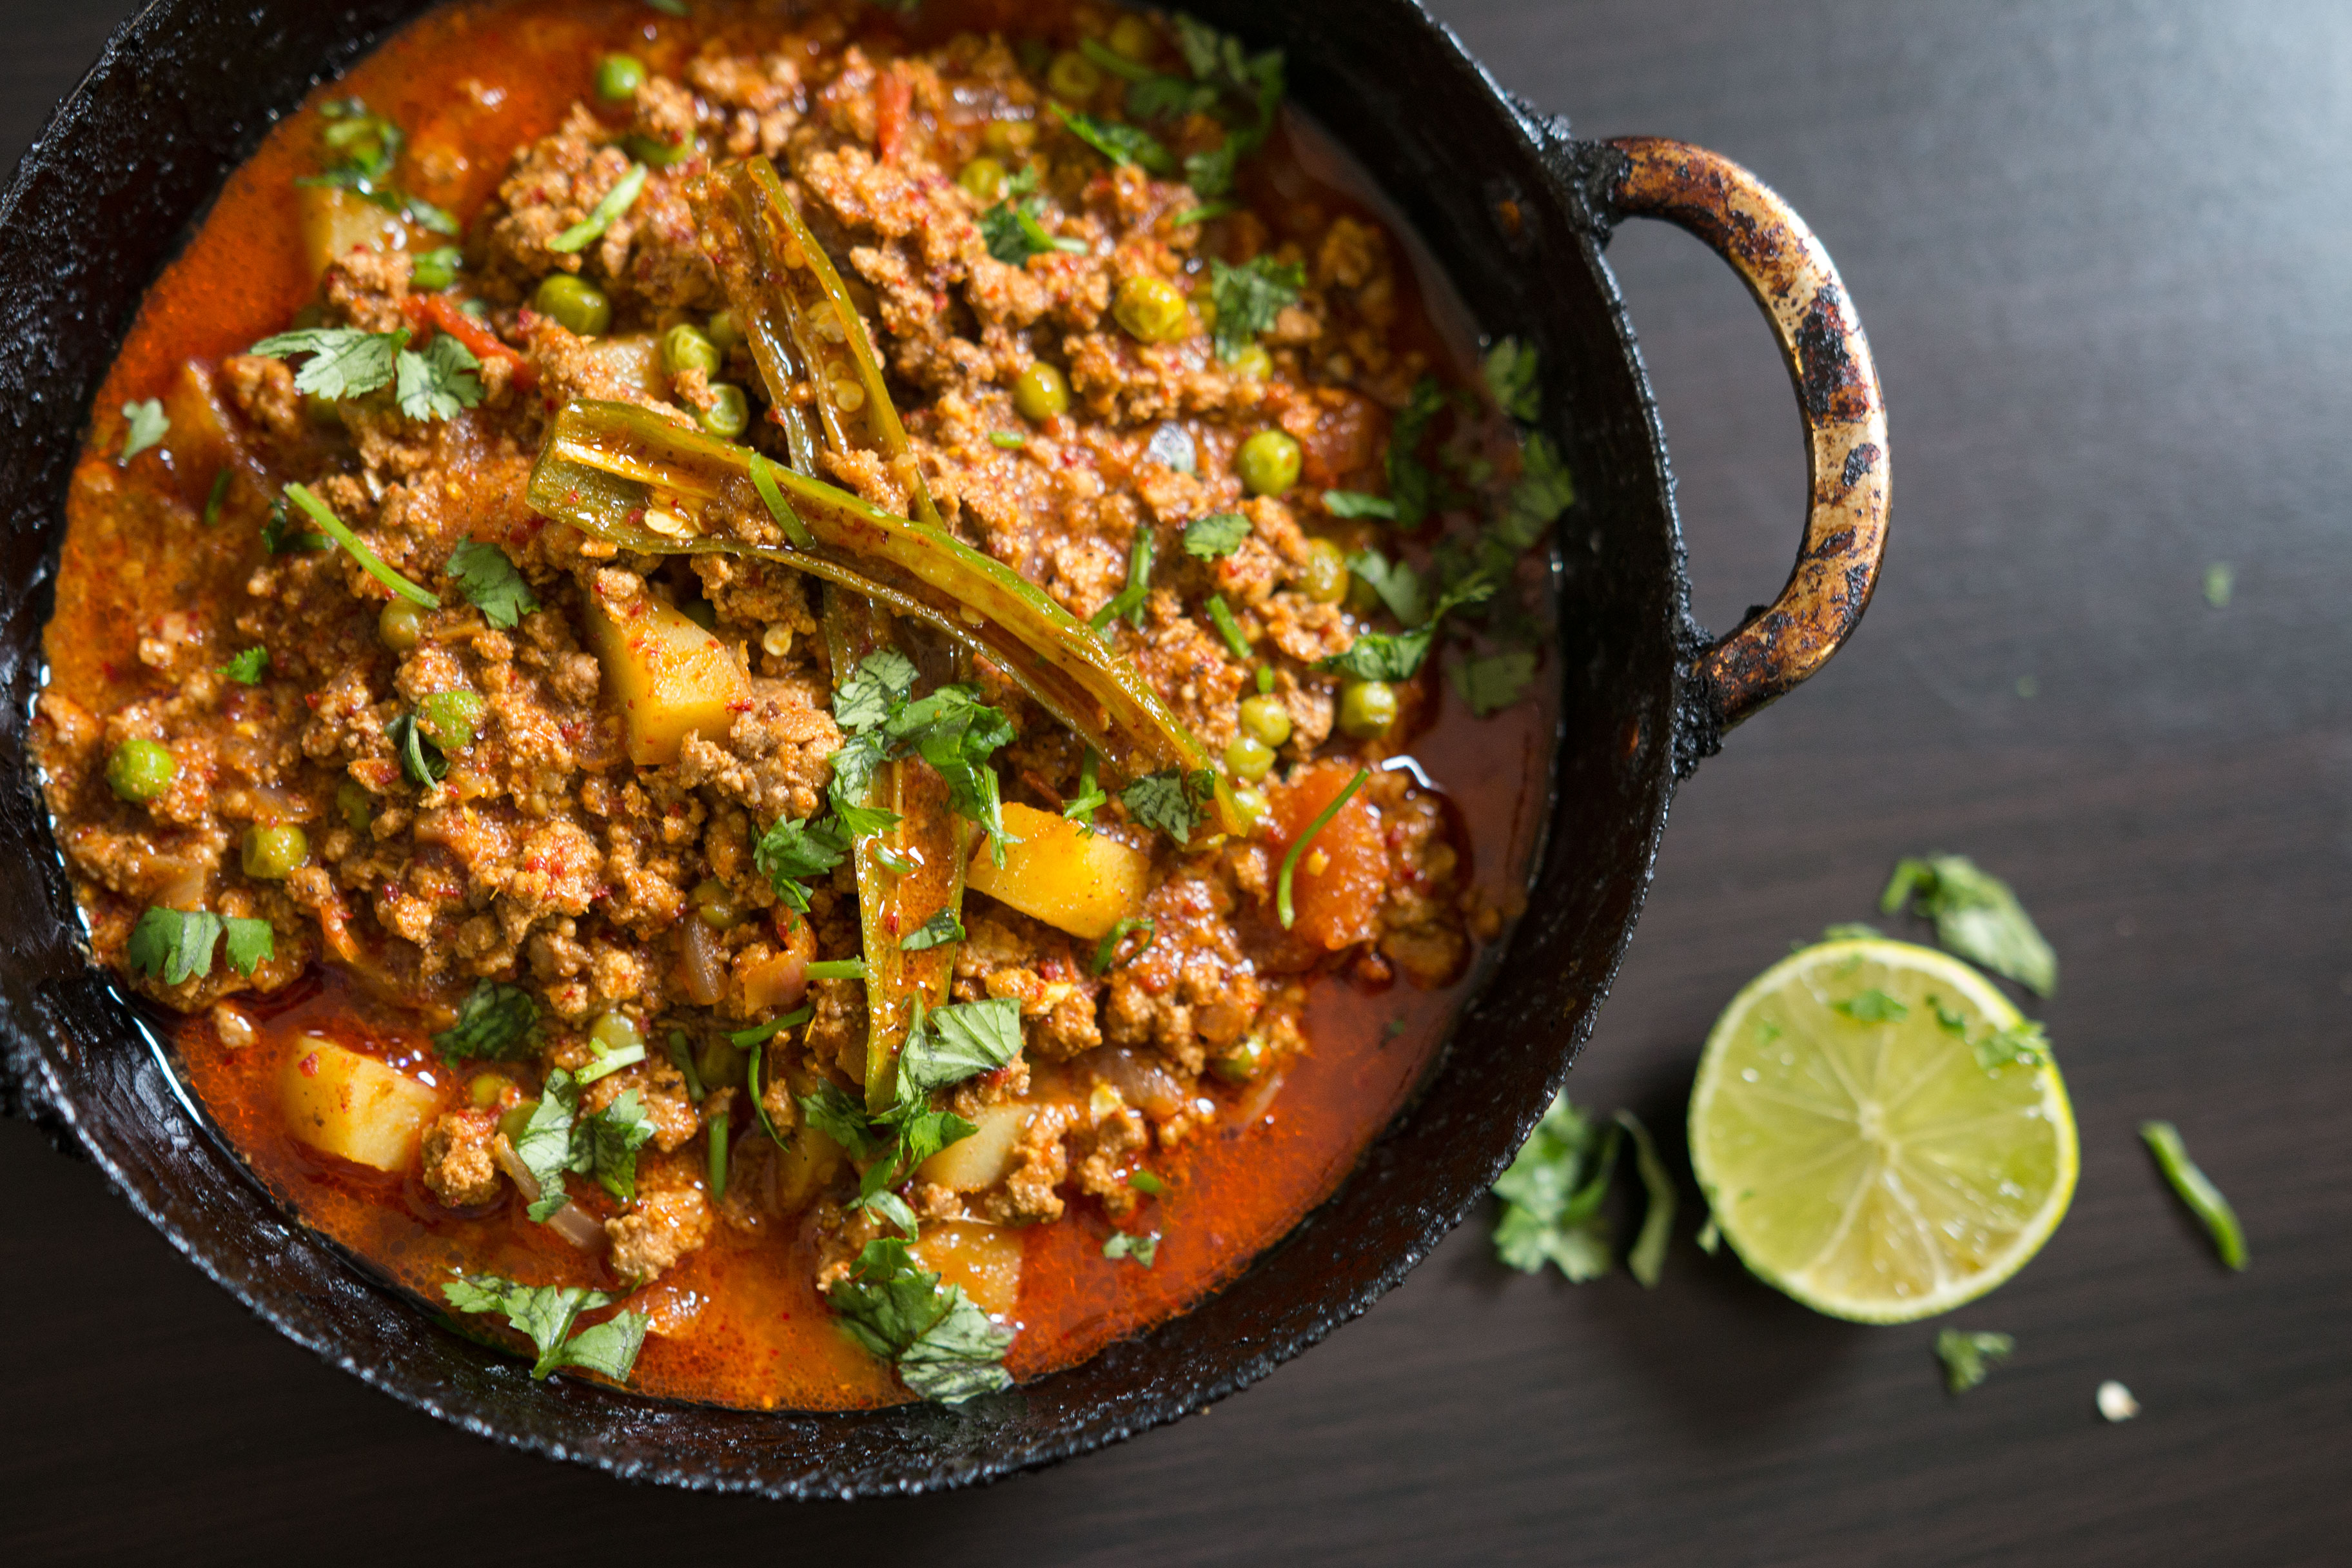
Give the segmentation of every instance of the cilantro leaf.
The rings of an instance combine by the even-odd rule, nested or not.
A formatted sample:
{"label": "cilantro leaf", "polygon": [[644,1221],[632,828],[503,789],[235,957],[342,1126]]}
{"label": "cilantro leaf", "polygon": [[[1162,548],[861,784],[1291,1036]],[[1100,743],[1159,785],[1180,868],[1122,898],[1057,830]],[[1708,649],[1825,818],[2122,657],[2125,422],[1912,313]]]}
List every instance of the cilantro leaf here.
{"label": "cilantro leaf", "polygon": [[454,1310],[469,1314],[495,1313],[506,1317],[510,1326],[530,1339],[538,1353],[530,1374],[541,1381],[566,1364],[594,1372],[617,1383],[625,1383],[639,1352],[650,1321],[646,1315],[623,1310],[605,1321],[573,1333],[573,1326],[581,1313],[611,1306],[615,1299],[604,1292],[583,1287],[527,1287],[499,1276],[473,1274],[444,1283],[442,1294]]}
{"label": "cilantro leaf", "polygon": [[1013,1331],[997,1326],[957,1287],[947,1288],[948,1310],[902,1353],[898,1363],[900,1376],[911,1392],[940,1404],[955,1405],[1010,1387],[1012,1381],[1001,1363],[1013,1338]]}
{"label": "cilantro leaf", "polygon": [[1229,363],[1238,358],[1255,341],[1258,333],[1273,328],[1282,310],[1297,303],[1307,280],[1303,264],[1277,262],[1271,255],[1261,255],[1242,267],[1230,267],[1219,260],[1211,260],[1212,297],[1217,313],[1213,337],[1220,358]]}
{"label": "cilantro leaf", "polygon": [[1378,552],[1361,551],[1346,558],[1349,571],[1362,579],[1398,620],[1410,628],[1429,619],[1429,605],[1420,575],[1409,563],[1400,561],[1392,564]]}
{"label": "cilantro leaf", "polygon": [[893,708],[910,695],[918,675],[911,659],[894,650],[886,650],[866,657],[834,696],[834,715],[843,731],[856,735],[887,721]]}
{"label": "cilantro leaf", "polygon": [[1423,376],[1416,383],[1407,406],[1397,414],[1392,423],[1387,462],[1391,494],[1398,522],[1407,527],[1417,526],[1436,505],[1441,491],[1437,476],[1419,458],[1419,447],[1447,402],[1434,377]]}
{"label": "cilantro leaf", "polygon": [[1217,104],[1221,93],[1215,87],[1172,75],[1151,72],[1132,82],[1126,98],[1126,110],[1130,117],[1142,120],[1172,120],[1207,111]]}
{"label": "cilantro leaf", "polygon": [[942,909],[914,931],[900,938],[899,946],[902,952],[918,952],[964,941],[967,934],[956,910],[950,907]]}
{"label": "cilantro leaf", "polygon": [[1198,559],[1217,559],[1232,554],[1252,532],[1252,524],[1244,514],[1237,512],[1220,512],[1194,519],[1186,525],[1183,539],[1185,552]]}
{"label": "cilantro leaf", "polygon": [[1362,679],[1396,681],[1412,679],[1425,663],[1444,617],[1458,607],[1485,601],[1495,591],[1491,583],[1474,578],[1447,590],[1430,610],[1426,622],[1400,634],[1361,634],[1346,650],[1319,661],[1317,668]]}
{"label": "cilantro leaf", "polygon": [[1557,1098],[1516,1159],[1491,1189],[1505,1204],[1493,1240],[1500,1261],[1517,1271],[1535,1273],[1549,1261],[1574,1283],[1608,1274],[1613,1266],[1609,1226],[1600,1212],[1620,1151],[1624,1130],[1614,1121],[1599,1127],[1575,1110],[1564,1092]]}
{"label": "cilantro leaf", "polygon": [[637,1090],[632,1089],[620,1095],[602,1111],[576,1121],[572,1128],[568,1170],[594,1176],[614,1199],[625,1203],[634,1199],[637,1152],[655,1135],[655,1124],[644,1108]]}
{"label": "cilantro leaf", "polygon": [[1013,1339],[1012,1331],[992,1323],[956,1286],[941,1288],[938,1274],[921,1269],[903,1241],[889,1237],[867,1243],[848,1276],[830,1288],[829,1300],[848,1332],[870,1353],[896,1363],[908,1388],[922,1397],[950,1405],[1012,1385],[1001,1362]]}
{"label": "cilantro leaf", "polygon": [[1629,1271],[1644,1289],[1654,1289],[1660,1279],[1670,1240],[1678,1199],[1673,1178],[1648,1131],[1633,1112],[1620,1109],[1614,1120],[1633,1142],[1637,1171],[1644,1188],[1645,1203],[1643,1224],[1626,1259]]}
{"label": "cilantro leaf", "polygon": [[394,382],[397,360],[412,336],[406,328],[383,333],[351,328],[314,328],[277,334],[256,342],[248,352],[255,355],[283,360],[300,355],[311,356],[295,372],[295,391],[337,400],[359,396],[380,389]]}
{"label": "cilantro leaf", "polygon": [[1990,1373],[1989,1363],[2007,1359],[2014,1351],[2014,1339],[2007,1333],[1940,1330],[1934,1349],[1942,1364],[1948,1394],[1958,1395],[1983,1383]]}
{"label": "cilantro leaf", "polygon": [[559,1068],[546,1077],[540,1100],[532,1103],[522,1128],[509,1137],[513,1150],[537,1184],[540,1193],[526,1211],[532,1221],[543,1224],[569,1202],[562,1177],[572,1166],[573,1134],[579,1100],[577,1082],[569,1072]]}
{"label": "cilantro leaf", "polygon": [[1203,816],[1196,803],[1206,801],[1213,792],[1213,775],[1205,768],[1187,777],[1181,770],[1172,768],[1135,780],[1118,796],[1137,823],[1163,832],[1181,845],[1188,843]]}
{"label": "cilantro leaf", "polygon": [[988,829],[993,858],[1003,865],[1003,845],[1013,841],[1003,824],[999,780],[988,759],[1015,737],[1011,722],[1001,710],[986,703],[971,689],[951,684],[903,706],[887,721],[883,731],[896,755],[913,750],[940,773],[949,786],[953,809]]}
{"label": "cilantro leaf", "polygon": [[803,880],[827,874],[847,858],[849,838],[837,823],[826,822],[812,826],[806,819],[779,820],[763,835],[754,852],[754,866],[770,881],[779,900],[793,910],[805,912],[810,907],[810,894]]}
{"label": "cilantro leaf", "polygon": [[1157,1232],[1139,1235],[1115,1230],[1106,1240],[1101,1250],[1103,1258],[1113,1259],[1129,1259],[1147,1268],[1152,1267],[1160,1237]]}
{"label": "cilantro leaf", "polygon": [[1534,347],[1508,336],[1497,340],[1485,356],[1482,368],[1489,391],[1506,414],[1521,424],[1533,425],[1540,418],[1541,404],[1538,354]]}
{"label": "cilantro leaf", "polygon": [[267,552],[272,555],[326,548],[333,542],[326,534],[295,530],[290,523],[285,502],[280,499],[274,501],[261,529],[261,539]]}
{"label": "cilantro leaf", "polygon": [[1574,484],[1556,444],[1546,435],[1538,432],[1528,434],[1522,444],[1522,477],[1511,491],[1494,528],[1499,541],[1515,550],[1525,550],[1541,542],[1549,527],[1575,499]]}
{"label": "cilantro leaf", "polygon": [[402,414],[412,420],[448,419],[480,404],[485,393],[475,373],[480,368],[478,359],[455,335],[439,333],[422,353],[402,349],[395,358],[396,401]]}
{"label": "cilantro leaf", "polygon": [[1152,531],[1147,525],[1138,524],[1131,543],[1127,584],[1088,620],[1091,628],[1100,635],[1114,619],[1124,617],[1139,629],[1142,625],[1144,605],[1147,601],[1156,547]]}
{"label": "cilantro leaf", "polygon": [[227,917],[225,921],[226,932],[225,953],[229,963],[241,974],[250,976],[261,963],[274,957],[274,929],[270,921],[263,920]]}
{"label": "cilantro leaf", "polygon": [[1910,1009],[1906,1005],[1876,988],[1867,988],[1853,997],[1840,1000],[1832,1004],[1833,1010],[1857,1022],[1874,1023],[1900,1021],[1907,1016]]}
{"label": "cilantro leaf", "polygon": [[1102,120],[1068,109],[1057,102],[1051,105],[1053,110],[1073,135],[1116,163],[1139,167],[1154,175],[1168,176],[1178,171],[1177,160],[1158,140],[1139,127]]}
{"label": "cilantro leaf", "polygon": [[134,972],[162,979],[166,985],[178,985],[193,977],[205,976],[211,972],[214,952],[224,929],[220,917],[205,910],[179,910],[151,907],[142,914],[126,944],[126,957]]}
{"label": "cilantro leaf", "polygon": [[1089,247],[1085,239],[1054,235],[1044,226],[1045,198],[1034,195],[1016,202],[1010,199],[999,202],[981,215],[978,224],[986,250],[995,260],[1009,266],[1022,266],[1033,256],[1050,253],[1086,254]]}
{"label": "cilantro leaf", "polygon": [[256,647],[243,650],[217,668],[217,672],[229,679],[248,687],[257,684],[270,668],[270,656],[266,647]]}
{"label": "cilantro leaf", "polygon": [[1969,1044],[1979,1065],[1990,1072],[2006,1065],[2041,1066],[2051,1060],[2051,1047],[2042,1025],[2031,1019],[2011,1027],[1999,1030]]}
{"label": "cilantro leaf", "polygon": [[515,628],[521,616],[542,608],[504,551],[495,545],[468,538],[459,542],[449,558],[446,570],[468,602],[480,610],[487,624],[502,630]]}
{"label": "cilantro leaf", "polygon": [[645,163],[633,162],[625,173],[584,219],[571,226],[548,242],[548,249],[560,254],[575,254],[605,234],[611,225],[625,214],[638,197],[650,174]]}
{"label": "cilantro leaf", "polygon": [[1329,515],[1345,519],[1368,517],[1394,521],[1398,516],[1397,505],[1388,498],[1362,492],[1328,489],[1321,494],[1321,504]]}
{"label": "cilantro leaf", "polygon": [[133,458],[159,445],[168,433],[170,423],[159,399],[150,399],[141,402],[125,402],[121,411],[127,424],[118,463],[126,466]]}
{"label": "cilantro leaf", "polygon": [[448,764],[441,751],[422,733],[415,712],[408,710],[396,716],[385,728],[385,736],[400,761],[404,774],[420,788],[429,788],[446,775]]}
{"label": "cilantro leaf", "polygon": [[2057,958],[2007,883],[1985,872],[1964,856],[1939,855],[1899,861],[1880,901],[1883,913],[1895,914],[1909,901],[1915,913],[1933,919],[1938,942],[1951,952],[2011,979],[2045,997],[2055,990]]}
{"label": "cilantro leaf", "polygon": [[1503,653],[1469,658],[1452,667],[1451,675],[1456,691],[1476,717],[1486,718],[1512,705],[1523,696],[1532,681],[1538,656],[1528,651],[1507,651]]}
{"label": "cilantro leaf", "polygon": [[953,1004],[926,1011],[919,1028],[910,1030],[898,1061],[901,1098],[921,1097],[1007,1066],[1022,1047],[1019,1002],[1013,997],[997,997],[977,1002]]}
{"label": "cilantro leaf", "polygon": [[444,1060],[453,1063],[478,1058],[507,1060],[524,1059],[537,1052],[538,1007],[530,994],[520,987],[483,978],[467,997],[452,1027],[432,1036],[436,1049]]}
{"label": "cilantro leaf", "polygon": [[837,1142],[853,1159],[866,1160],[877,1152],[883,1142],[875,1134],[861,1105],[854,1097],[829,1080],[823,1080],[813,1094],[797,1098],[805,1123]]}

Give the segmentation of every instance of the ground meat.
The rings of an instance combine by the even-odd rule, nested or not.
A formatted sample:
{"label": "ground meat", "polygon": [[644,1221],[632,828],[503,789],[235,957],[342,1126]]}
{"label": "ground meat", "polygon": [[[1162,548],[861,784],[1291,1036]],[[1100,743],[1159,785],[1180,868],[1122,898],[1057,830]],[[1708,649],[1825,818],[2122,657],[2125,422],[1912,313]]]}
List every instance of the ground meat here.
{"label": "ground meat", "polygon": [[499,1118],[490,1111],[468,1110],[443,1114],[426,1131],[422,1141],[423,1181],[442,1203],[453,1208],[478,1206],[493,1201],[500,1191],[499,1168],[492,1154],[499,1139]]}
{"label": "ground meat", "polygon": [[604,1228],[611,1244],[609,1265],[614,1276],[639,1285],[649,1282],[686,1256],[708,1244],[713,1225],[713,1215],[704,1193],[686,1170],[664,1163],[653,1163],[640,1169],[637,1197],[629,1213],[605,1222]]}

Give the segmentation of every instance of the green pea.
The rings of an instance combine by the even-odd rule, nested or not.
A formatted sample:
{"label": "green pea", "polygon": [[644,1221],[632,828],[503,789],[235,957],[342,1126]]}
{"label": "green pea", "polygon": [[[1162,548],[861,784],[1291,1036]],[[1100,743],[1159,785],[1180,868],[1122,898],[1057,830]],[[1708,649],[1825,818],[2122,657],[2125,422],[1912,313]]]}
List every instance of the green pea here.
{"label": "green pea", "polygon": [[1014,384],[1013,399],[1016,408],[1024,418],[1042,424],[1065,413],[1069,405],[1070,391],[1066,378],[1059,369],[1043,362],[1035,362],[1023,372]]}
{"label": "green pea", "polygon": [[347,826],[354,833],[366,833],[371,826],[373,815],[373,799],[367,791],[355,781],[347,779],[339,784],[336,800],[337,809]]}
{"label": "green pea", "polygon": [[151,741],[134,738],[122,742],[112,754],[106,768],[106,780],[118,797],[131,804],[153,801],[169,788],[178,771],[176,758],[168,748]]}
{"label": "green pea", "polygon": [[698,597],[681,600],[677,607],[686,617],[707,631],[715,632],[718,625],[718,614],[715,606],[707,599]]}
{"label": "green pea", "polygon": [[500,1131],[512,1142],[521,1139],[540,1101],[535,1099],[527,1099],[507,1110],[500,1119]]}
{"label": "green pea", "polygon": [[1224,749],[1223,760],[1226,770],[1232,776],[1252,784],[1264,780],[1275,763],[1275,752],[1265,742],[1251,735],[1237,735]]}
{"label": "green pea", "polygon": [[604,1047],[607,1052],[618,1052],[644,1046],[643,1036],[638,1025],[625,1015],[617,1011],[608,1011],[598,1017],[591,1026],[591,1037]]}
{"label": "green pea", "polygon": [[534,309],[579,336],[592,336],[604,332],[610,325],[613,314],[610,300],[593,285],[572,274],[557,272],[544,279],[534,293]]}
{"label": "green pea", "polygon": [[1003,164],[993,158],[980,156],[968,163],[957,175],[957,184],[978,202],[992,205],[1003,197],[1008,175]]}
{"label": "green pea", "polygon": [[723,362],[721,351],[711,337],[690,324],[678,324],[664,335],[661,345],[663,365],[669,374],[676,375],[690,371],[699,371],[708,375],[718,374]]}
{"label": "green pea", "polygon": [[1291,488],[1300,476],[1303,456],[1297,440],[1281,430],[1263,430],[1244,440],[1236,457],[1236,469],[1249,493],[1260,496],[1278,496]]}
{"label": "green pea", "polygon": [[436,292],[447,289],[455,282],[457,270],[462,264],[462,254],[455,247],[446,247],[417,254],[412,259],[411,288],[415,291]]}
{"label": "green pea", "polygon": [[1382,680],[1349,681],[1342,688],[1338,721],[1342,732],[1358,739],[1374,738],[1385,733],[1397,719],[1400,703],[1394,688]]}
{"label": "green pea", "polygon": [[1259,695],[1245,700],[1239,705],[1238,717],[1242,731],[1269,747],[1278,747],[1290,738],[1294,727],[1288,711],[1280,700],[1269,695]]}
{"label": "green pea", "polygon": [[1231,792],[1231,798],[1237,812],[1249,831],[1254,832],[1265,822],[1270,814],[1270,806],[1264,795],[1255,789],[1241,785]]}
{"label": "green pea", "polygon": [[698,143],[692,136],[680,142],[669,142],[636,133],[626,138],[626,149],[638,161],[651,167],[667,167],[685,162],[698,151]]}
{"label": "green pea", "polygon": [[1082,101],[1091,99],[1103,86],[1103,74],[1098,67],[1076,51],[1064,51],[1054,57],[1046,71],[1047,85],[1054,94],[1063,99]]}
{"label": "green pea", "polygon": [[1029,152],[1036,141],[1036,125],[1029,121],[992,121],[982,132],[982,144],[992,153],[1022,156]]}
{"label": "green pea", "polygon": [[423,618],[418,607],[406,600],[395,598],[387,603],[379,614],[378,624],[380,638],[386,647],[396,652],[407,652],[417,646],[423,636]]}
{"label": "green pea", "polygon": [[445,753],[461,752],[474,743],[487,711],[487,700],[473,691],[459,689],[431,693],[417,702],[417,729]]}
{"label": "green pea", "polygon": [[1344,553],[1337,544],[1328,540],[1313,541],[1307,563],[1300,568],[1297,580],[1300,591],[1315,603],[1339,604],[1346,595],[1350,575]]}
{"label": "green pea", "polygon": [[724,884],[715,879],[707,879],[694,889],[691,896],[698,915],[712,929],[723,931],[739,922],[740,913]]}
{"label": "green pea", "polygon": [[722,439],[730,440],[740,436],[749,427],[751,417],[749,402],[742,389],[730,384],[717,384],[709,388],[715,401],[698,415],[698,423],[707,433]]}
{"label": "green pea", "polygon": [[1265,1066],[1266,1047],[1262,1037],[1249,1036],[1211,1061],[1211,1070],[1220,1079],[1231,1084],[1249,1083],[1262,1073]]}
{"label": "green pea", "polygon": [[1269,378],[1274,369],[1271,354],[1262,344],[1253,342],[1242,350],[1228,364],[1229,373],[1246,380],[1261,383]]}
{"label": "green pea", "polygon": [[1181,291],[1162,279],[1146,276],[1132,276],[1120,281],[1114,301],[1113,315],[1119,324],[1140,342],[1154,343],[1175,342],[1192,334],[1194,316]]}
{"label": "green pea", "polygon": [[299,827],[289,825],[266,827],[257,826],[247,829],[243,840],[242,865],[247,877],[260,880],[283,881],[309,858],[309,847],[306,835]]}
{"label": "green pea", "polygon": [[1141,16],[1130,14],[1122,16],[1114,24],[1108,36],[1108,46],[1113,51],[1128,59],[1139,61],[1149,60],[1157,50],[1159,36],[1152,25]]}
{"label": "green pea", "polygon": [[595,74],[595,89],[598,96],[608,102],[623,102],[632,100],[647,77],[646,68],[639,59],[625,54],[611,54],[599,60]]}
{"label": "green pea", "polygon": [[469,1083],[469,1096],[473,1104],[478,1109],[488,1109],[495,1105],[502,1096],[507,1086],[511,1080],[503,1074],[486,1072],[475,1076]]}
{"label": "green pea", "polygon": [[744,336],[731,310],[722,310],[711,315],[707,325],[708,336],[723,355],[745,342]]}

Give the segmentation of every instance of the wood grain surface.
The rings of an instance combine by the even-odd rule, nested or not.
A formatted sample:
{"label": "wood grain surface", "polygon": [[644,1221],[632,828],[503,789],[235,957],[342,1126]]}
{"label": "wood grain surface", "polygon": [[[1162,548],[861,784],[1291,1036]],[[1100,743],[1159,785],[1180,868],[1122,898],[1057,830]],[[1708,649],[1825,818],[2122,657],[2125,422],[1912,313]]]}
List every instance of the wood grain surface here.
{"label": "wood grain surface", "polygon": [[[1633,952],[1571,1089],[1676,1130],[1699,1039],[1738,984],[1824,922],[1862,918],[1898,854],[1962,850],[2013,881],[2062,954],[2063,989],[2044,1012],[2082,1122],[2084,1173],[2071,1216],[2036,1263],[1954,1322],[2015,1334],[2016,1358],[1958,1402],[1939,1388],[1929,1325],[1872,1330],[1813,1317],[1679,1237],[1660,1289],[1519,1279],[1492,1263],[1483,1225],[1467,1226],[1379,1308],[1260,1386],[1174,1428],[985,1492],[877,1505],[786,1508],[654,1492],[499,1450],[394,1405],[254,1322],[76,1164],[18,1123],[0,1126],[0,1250],[11,1266],[0,1351],[0,1555],[12,1561],[660,1563],[2286,1563],[2352,1561],[2352,951],[2345,902],[2352,830],[2352,11],[2330,0],[1436,0],[1506,86],[1590,134],[1660,133],[1703,142],[1758,169],[1805,214],[1838,258],[1885,374],[1893,420],[1895,539],[1876,606],[1829,671],[1732,737],[1683,792]],[[1676,233],[1630,228],[1612,252],[1659,388],[1679,470],[1702,619],[1722,626],[1780,584],[1797,538],[1803,474],[1790,394],[1752,305],[1723,267]],[[92,58],[121,0],[0,5],[0,138],[13,157]],[[2170,1117],[2247,1221],[2252,1267],[2228,1276],[2154,1177],[2133,1128]],[[2091,1404],[2101,1379],[2127,1382],[2146,1414],[2108,1426]],[[2212,563],[2235,571],[2225,609],[2202,594]]]}

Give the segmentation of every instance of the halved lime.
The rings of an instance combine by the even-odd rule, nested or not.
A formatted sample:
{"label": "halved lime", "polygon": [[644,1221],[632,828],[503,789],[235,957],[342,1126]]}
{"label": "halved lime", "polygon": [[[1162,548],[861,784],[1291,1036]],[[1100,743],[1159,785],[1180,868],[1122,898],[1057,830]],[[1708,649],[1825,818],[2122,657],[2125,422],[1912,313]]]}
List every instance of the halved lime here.
{"label": "halved lime", "polygon": [[1689,1130],[1694,1168],[1722,1233],[1753,1272],[1802,1303],[1836,1317],[1879,1323],[1916,1321],[1973,1300],[2008,1279],[2037,1251],[2063,1217],[2076,1182],[2079,1149],[2070,1103],[2040,1033],[1984,975],[1946,954],[1904,942],[1867,939],[1827,942],[1798,952],[1764,973],[1737,996],[1710,1033],[1693,1092]]}

